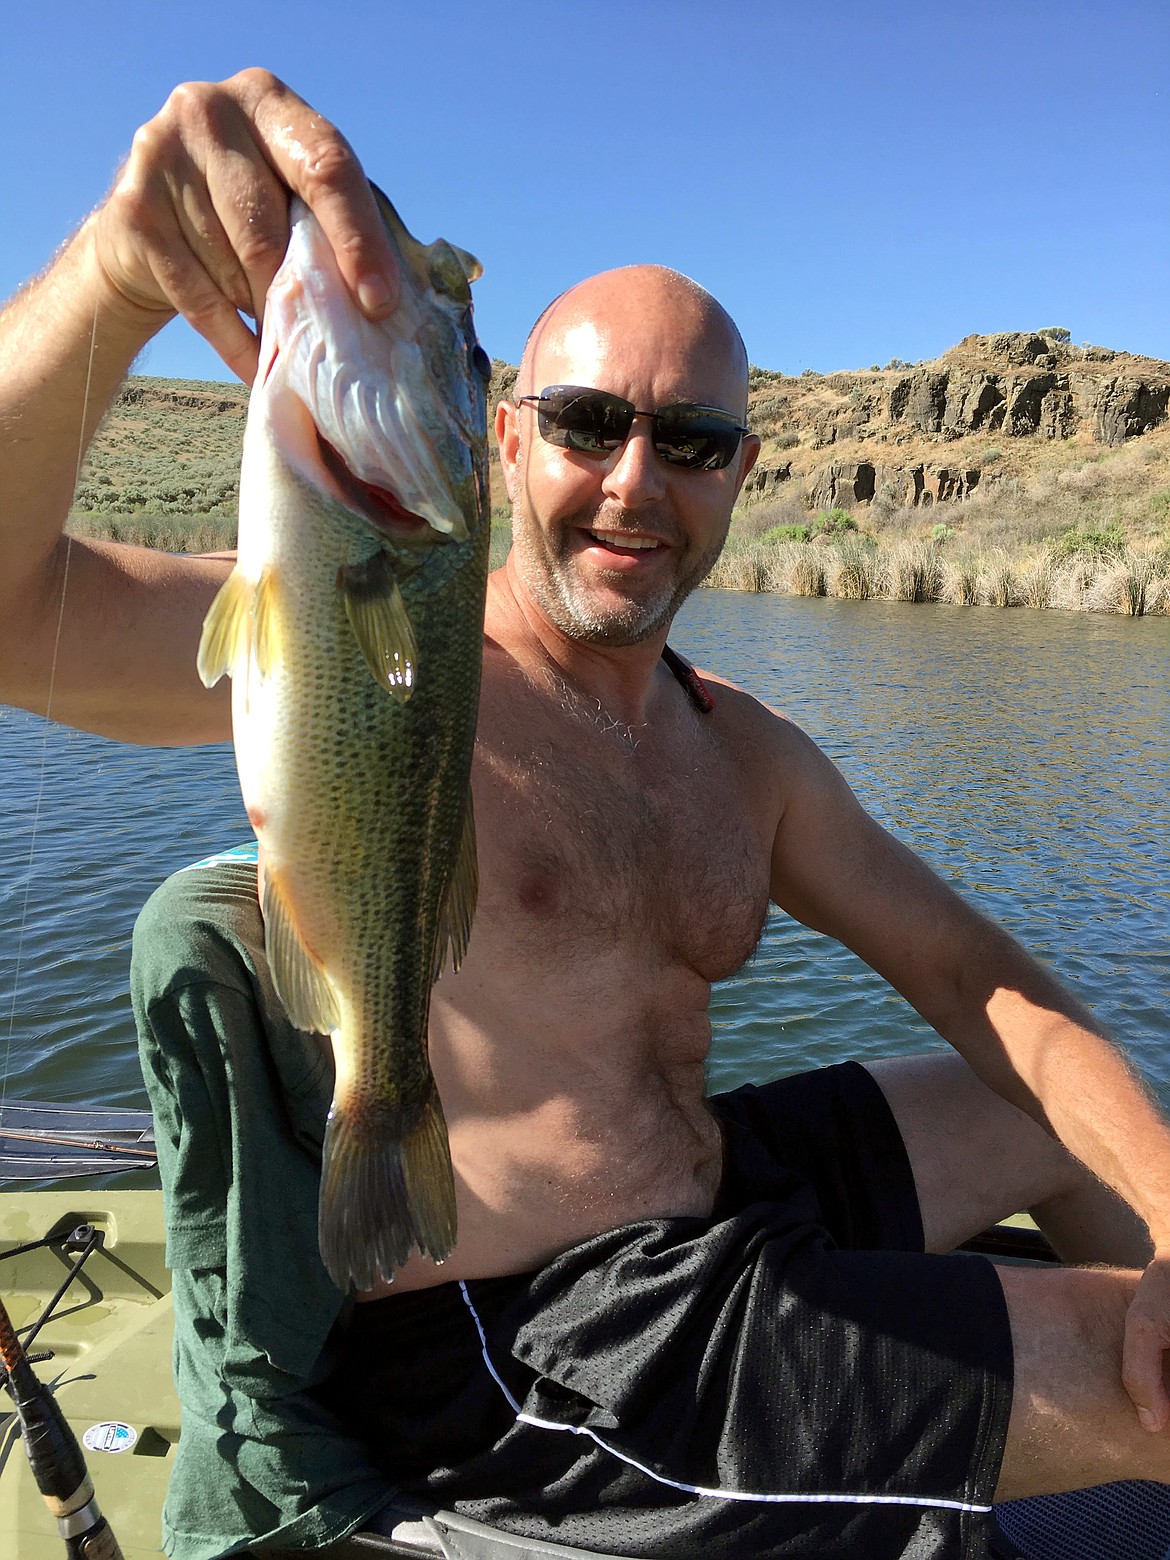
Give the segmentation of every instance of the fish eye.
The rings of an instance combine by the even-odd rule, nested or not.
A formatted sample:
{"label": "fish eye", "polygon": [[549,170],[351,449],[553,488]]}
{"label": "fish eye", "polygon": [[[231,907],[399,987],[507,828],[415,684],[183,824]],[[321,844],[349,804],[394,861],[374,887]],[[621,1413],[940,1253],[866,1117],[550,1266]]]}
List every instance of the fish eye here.
{"label": "fish eye", "polygon": [[474,368],[485,382],[490,380],[492,372],[492,361],[482,346],[477,341],[472,352],[472,364]]}

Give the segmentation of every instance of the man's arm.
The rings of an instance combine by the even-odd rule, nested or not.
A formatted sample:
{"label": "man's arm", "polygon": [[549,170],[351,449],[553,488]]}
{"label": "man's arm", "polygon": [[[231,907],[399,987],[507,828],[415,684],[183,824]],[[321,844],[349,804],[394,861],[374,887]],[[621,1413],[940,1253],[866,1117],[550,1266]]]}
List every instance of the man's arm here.
{"label": "man's arm", "polygon": [[1170,1406],[1162,1380],[1161,1354],[1170,1344],[1170,1130],[1156,1105],[1085,1008],[1001,929],[976,912],[908,850],[867,816],[834,766],[796,728],[780,723],[779,754],[784,767],[783,807],[772,854],[772,898],[797,919],[842,941],[887,979],[964,1058],[988,1086],[1033,1117],[1134,1208],[1148,1226],[1155,1253],[1127,1321],[1125,1379],[1135,1404],[1152,1412],[1151,1428],[1167,1422]]}
{"label": "man's arm", "polygon": [[193,671],[202,618],[230,565],[222,560],[171,557],[148,549],[62,539],[80,456],[136,354],[168,320],[181,311],[245,381],[256,371],[257,341],[241,313],[256,317],[288,242],[288,189],[305,198],[330,236],[346,279],[373,318],[393,305],[396,280],[388,245],[360,165],[341,135],[267,72],[251,70],[221,83],[178,87],[160,114],[136,134],[133,150],[112,192],[48,270],[0,311],[0,699],[45,714],[53,681],[51,714],[66,723],[136,742],[177,743],[223,739],[230,731],[226,686],[205,691]]}

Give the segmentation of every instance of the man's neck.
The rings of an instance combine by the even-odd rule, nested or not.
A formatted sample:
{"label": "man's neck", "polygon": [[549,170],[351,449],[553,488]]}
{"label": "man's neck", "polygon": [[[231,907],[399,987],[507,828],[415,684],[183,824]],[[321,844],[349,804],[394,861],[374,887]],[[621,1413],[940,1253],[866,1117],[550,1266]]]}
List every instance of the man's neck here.
{"label": "man's neck", "polygon": [[619,647],[598,645],[575,639],[553,623],[526,589],[511,562],[489,578],[488,630],[530,673],[544,668],[599,703],[613,719],[634,727],[643,724],[651,717],[653,700],[660,685],[657,673],[667,634],[666,627],[633,645]]}

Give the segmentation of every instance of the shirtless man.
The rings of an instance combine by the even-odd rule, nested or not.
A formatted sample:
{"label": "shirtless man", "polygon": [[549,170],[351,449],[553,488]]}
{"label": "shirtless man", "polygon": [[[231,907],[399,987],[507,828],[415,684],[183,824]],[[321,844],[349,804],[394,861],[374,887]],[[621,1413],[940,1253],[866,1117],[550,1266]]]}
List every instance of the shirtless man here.
{"label": "shirtless man", "polygon": [[[508,1408],[499,1437],[537,1436],[483,1477],[503,1480],[519,1456],[543,1485],[572,1484],[577,1454],[605,1465],[542,1533],[588,1544],[593,1503],[650,1504],[642,1486],[620,1484],[640,1456],[670,1503],[705,1513],[623,1552],[765,1553],[807,1529],[811,1554],[897,1554],[918,1530],[823,1525],[836,1507],[781,1499],[823,1489],[882,1518],[882,1490],[928,1506],[904,1464],[847,1463],[836,1444],[892,1384],[921,1371],[923,1400],[902,1404],[900,1425],[937,1426],[954,1398],[984,1429],[952,1431],[982,1472],[953,1484],[971,1554],[981,1552],[968,1515],[1000,1499],[1129,1477],[1170,1480],[1170,1412],[1161,1363],[1170,1335],[1170,1133],[1090,1016],[1001,932],[978,916],[864,813],[837,772],[801,731],[706,672],[715,707],[706,713],[661,659],[672,614],[716,556],[759,441],[745,435],[721,469],[689,470],[663,458],[649,411],[686,401],[745,415],[747,361],[732,322],[711,298],[672,271],[637,266],[590,279],[556,300],[528,341],[515,401],[498,409],[501,465],[514,508],[514,551],[490,583],[475,788],[482,888],[465,969],[436,988],[430,1051],[448,1120],[459,1196],[460,1242],[442,1269],[417,1257],[360,1314],[433,1296],[472,1310]],[[395,275],[360,168],[340,135],[268,73],[248,70],[222,84],[181,87],[138,137],[116,188],[46,273],[0,316],[0,698],[44,714],[54,665],[53,718],[132,742],[193,744],[231,735],[226,690],[204,691],[193,672],[201,619],[229,564],[98,543],[63,544],[83,406],[86,440],[142,345],[179,310],[250,380],[257,342],[237,310],[255,316],[286,245],[286,186],[317,212],[358,300],[374,318],[393,308]],[[852,1104],[903,1167],[898,1217],[929,1252],[944,1252],[1001,1215],[1030,1206],[1066,1258],[1112,1265],[1037,1272],[912,1253],[842,1253],[807,1229],[826,1213],[828,1191],[779,1229],[751,1205],[756,1106],[703,1106],[709,987],[751,954],[769,901],[852,947],[909,999],[958,1053],[889,1062],[848,1074]],[[737,1400],[688,1468],[661,1456],[663,1426],[623,1441],[636,1392],[582,1399],[539,1358],[543,1327],[605,1312],[596,1275],[619,1272],[643,1333],[693,1330],[687,1311],[643,1312],[647,1273],[702,1295],[711,1271],[721,1319],[749,1273],[762,1303],[738,1318],[734,1360],[714,1358],[721,1399],[761,1349],[757,1403],[784,1423],[808,1408],[809,1469],[736,1461],[748,1406]],[[640,410],[623,445],[605,457],[571,452],[540,436],[533,395],[566,381],[613,392]],[[955,1306],[986,1356],[957,1363],[919,1315]],[[822,1295],[820,1315],[788,1336],[787,1252],[802,1296]],[[800,1103],[777,1109],[776,1141],[799,1136]],[[539,1429],[565,1419],[594,1429],[592,1442]],[[865,1354],[873,1380],[855,1389],[849,1351]],[[522,1344],[505,1365],[496,1352],[509,1325]],[[680,1344],[669,1368],[698,1393]],[[594,1338],[567,1375],[586,1382]],[[946,1357],[941,1388],[919,1356]],[[837,1423],[820,1422],[817,1392],[836,1407]],[[960,1553],[940,1527],[933,1555]],[[450,1505],[459,1489],[421,1484]],[[657,1360],[652,1397],[671,1386]],[[975,1292],[987,1333],[962,1297]]]}

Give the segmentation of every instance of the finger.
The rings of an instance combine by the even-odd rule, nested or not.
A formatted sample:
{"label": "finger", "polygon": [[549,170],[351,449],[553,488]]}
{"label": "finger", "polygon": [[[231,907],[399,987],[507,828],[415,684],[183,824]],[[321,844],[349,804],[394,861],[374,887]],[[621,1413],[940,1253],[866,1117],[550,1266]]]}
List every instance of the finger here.
{"label": "finger", "polygon": [[259,359],[259,342],[257,334],[250,329],[236,308],[193,256],[189,261],[169,260],[159,266],[159,282],[168,297],[198,333],[206,339],[233,373],[249,386],[254,381]]}
{"label": "finger", "polygon": [[1160,1328],[1146,1318],[1131,1311],[1126,1320],[1122,1362],[1122,1382],[1136,1409],[1140,1423],[1148,1431],[1161,1431],[1170,1420],[1170,1401],[1164,1383],[1163,1364],[1166,1341]]}
{"label": "finger", "polygon": [[232,82],[244,80],[244,90],[252,96],[251,110],[257,140],[278,175],[312,209],[336,255],[343,278],[369,318],[383,318],[397,303],[398,277],[393,252],[361,164],[342,134],[281,82],[264,72],[244,72]]}
{"label": "finger", "polygon": [[182,184],[180,214],[196,253],[223,290],[239,308],[260,319],[267,291],[284,257],[289,239],[288,189],[275,172],[257,136],[251,115],[235,98],[220,90],[193,86],[181,106],[189,153],[174,154],[171,178],[178,191],[181,173],[189,174]]}
{"label": "finger", "polygon": [[[178,310],[211,344],[230,368],[248,383],[254,376],[258,355],[257,339],[237,313],[237,296],[246,308],[251,304],[247,285],[211,209],[201,209],[189,189],[199,187],[199,178],[183,177],[177,193],[164,176],[143,176],[130,165],[103,210],[106,219],[99,243],[99,260],[113,285],[133,304],[165,313]],[[193,240],[221,274],[213,276],[193,248]]]}

